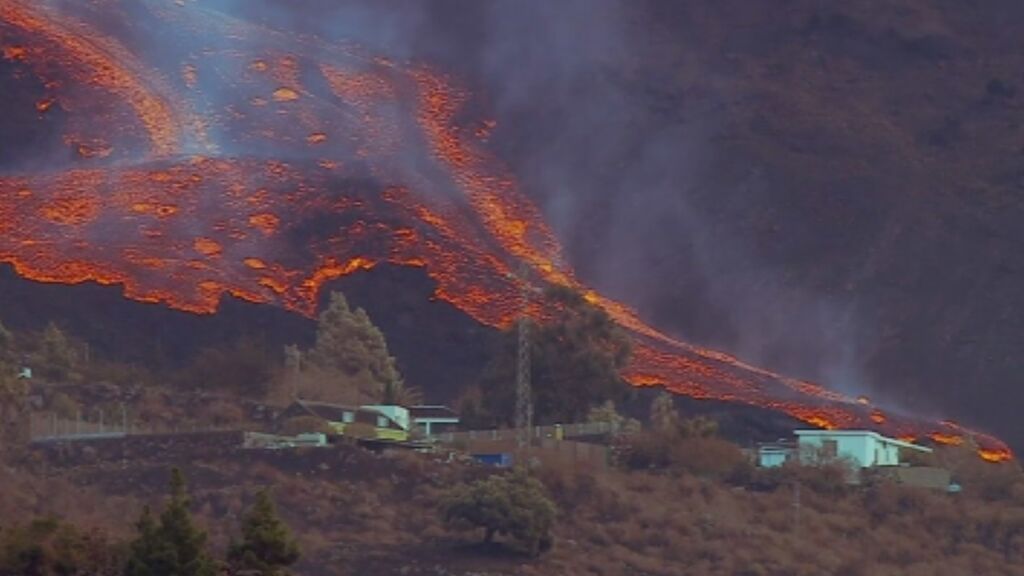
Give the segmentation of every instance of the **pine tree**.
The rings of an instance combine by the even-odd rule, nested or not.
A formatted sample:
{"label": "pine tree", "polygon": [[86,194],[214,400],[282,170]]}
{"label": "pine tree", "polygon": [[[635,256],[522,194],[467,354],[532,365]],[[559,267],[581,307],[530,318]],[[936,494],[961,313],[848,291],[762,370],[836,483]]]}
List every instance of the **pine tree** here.
{"label": "pine tree", "polygon": [[[529,327],[534,418],[534,423],[545,424],[580,422],[585,419],[591,408],[612,400],[623,400],[631,390],[619,374],[631,356],[631,340],[605,311],[588,302],[583,295],[565,287],[558,286],[547,289],[545,297],[553,314],[539,322],[531,322]],[[480,386],[485,392],[483,407],[499,425],[512,423],[514,416],[518,342],[518,328],[513,327],[501,334],[496,351],[480,377]]]}
{"label": "pine tree", "polygon": [[138,536],[130,545],[130,555],[125,568],[125,576],[156,576],[164,574],[171,574],[174,567],[174,551],[162,537],[159,527],[147,505],[136,525]]}
{"label": "pine tree", "polygon": [[184,477],[180,470],[176,468],[172,470],[170,486],[171,495],[160,517],[158,526],[147,507],[137,525],[138,536],[131,546],[131,554],[125,568],[125,576],[213,576],[216,572],[215,564],[206,549],[206,533],[194,526],[189,509],[190,500],[187,495]]}
{"label": "pine tree", "polygon": [[257,494],[255,502],[243,519],[241,529],[243,538],[241,543],[232,545],[228,554],[229,563],[235,571],[245,570],[254,572],[262,576],[285,576],[289,574],[285,568],[298,560],[299,556],[298,546],[289,529],[279,517],[268,492],[262,491]]}
{"label": "pine tree", "polygon": [[331,295],[330,305],[320,314],[318,320],[315,346],[307,354],[308,364],[322,370],[335,372],[350,382],[355,382],[378,400],[397,398],[405,386],[396,365],[394,357],[390,356],[384,335],[372,322],[363,308],[352,310],[342,294],[336,292]]}

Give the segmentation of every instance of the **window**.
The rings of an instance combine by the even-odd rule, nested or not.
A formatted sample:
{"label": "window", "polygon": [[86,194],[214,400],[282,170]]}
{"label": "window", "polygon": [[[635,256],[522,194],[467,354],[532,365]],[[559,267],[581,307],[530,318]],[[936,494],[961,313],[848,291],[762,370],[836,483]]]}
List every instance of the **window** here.
{"label": "window", "polygon": [[342,413],[342,419],[343,423],[350,423],[354,422],[354,416],[355,416],[353,412],[346,412],[348,411]]}
{"label": "window", "polygon": [[377,427],[380,428],[386,428],[388,425],[388,419],[384,416],[377,416]]}
{"label": "window", "polygon": [[831,439],[827,439],[822,441],[822,456],[827,459],[836,458],[838,455],[838,444],[837,440]]}

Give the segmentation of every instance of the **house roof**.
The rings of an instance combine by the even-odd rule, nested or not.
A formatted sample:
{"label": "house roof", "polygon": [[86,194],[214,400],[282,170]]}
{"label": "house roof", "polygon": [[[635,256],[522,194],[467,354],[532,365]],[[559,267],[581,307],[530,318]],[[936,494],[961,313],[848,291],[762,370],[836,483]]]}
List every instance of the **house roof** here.
{"label": "house roof", "polygon": [[437,419],[441,419],[459,421],[459,415],[448,407],[439,405],[422,405],[420,406],[414,406],[409,408],[410,415],[414,420]]}
{"label": "house roof", "polygon": [[791,452],[797,449],[794,442],[789,442],[779,441],[781,442],[763,443],[758,445],[758,451],[762,453],[775,452]]}
{"label": "house roof", "polygon": [[898,446],[904,448],[931,453],[932,449],[927,447],[884,436],[876,432],[867,430],[795,430],[794,433],[797,437],[806,436],[816,436],[849,437],[862,436],[871,437],[882,442]]}
{"label": "house roof", "polygon": [[295,400],[294,404],[300,407],[310,414],[330,421],[341,422],[343,419],[343,413],[355,413],[360,409],[356,407],[340,405],[321,402],[301,400]]}

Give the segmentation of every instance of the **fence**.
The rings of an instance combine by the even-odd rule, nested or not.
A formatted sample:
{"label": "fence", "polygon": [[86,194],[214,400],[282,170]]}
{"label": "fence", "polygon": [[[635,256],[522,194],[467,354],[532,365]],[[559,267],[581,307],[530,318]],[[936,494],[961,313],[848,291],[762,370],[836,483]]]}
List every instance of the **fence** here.
{"label": "fence", "polygon": [[98,410],[92,415],[92,419],[87,419],[78,414],[75,419],[62,418],[53,413],[33,413],[29,415],[28,428],[30,442],[62,442],[88,440],[102,438],[119,438],[138,435],[161,435],[186,433],[228,432],[232,427],[153,425],[141,425],[131,420],[126,410],[122,408],[111,415]]}
{"label": "fence", "polygon": [[[547,439],[557,440],[614,434],[618,431],[616,426],[610,423],[601,422],[546,426],[538,426],[531,428],[530,437],[535,441],[541,441]],[[477,430],[461,432],[448,432],[435,435],[436,440],[445,443],[466,443],[476,441],[515,441],[518,436],[518,429],[496,429],[494,430]]]}

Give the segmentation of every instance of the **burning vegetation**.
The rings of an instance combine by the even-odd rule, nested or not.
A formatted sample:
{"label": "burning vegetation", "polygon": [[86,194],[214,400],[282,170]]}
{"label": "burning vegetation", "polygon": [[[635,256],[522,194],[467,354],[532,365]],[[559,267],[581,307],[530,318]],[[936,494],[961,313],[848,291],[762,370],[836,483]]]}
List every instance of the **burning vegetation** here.
{"label": "burning vegetation", "polygon": [[[38,122],[59,122],[63,146],[44,170],[0,174],[0,262],[11,264],[20,276],[42,282],[119,284],[128,298],[201,314],[214,313],[225,294],[313,316],[319,292],[328,281],[385,263],[422,268],[436,283],[435,295],[488,326],[509,327],[520,307],[521,282],[512,272],[525,262],[536,283],[571,287],[602,308],[634,338],[633,358],[623,374],[635,386],[663,386],[676,394],[750,404],[781,411],[817,426],[874,428],[891,435],[954,444],[973,438],[985,460],[1002,461],[1012,456],[1003,442],[949,422],[934,422],[883,411],[869,403],[748,365],[728,355],[676,340],[644,322],[628,307],[589,290],[562,261],[559,244],[537,209],[484,146],[494,121],[467,119],[470,96],[450,79],[425,66],[374,58],[361,50],[249,24],[191,3],[150,9],[142,23],[170,30],[159,62],[145,60],[109,23],[113,2],[75,4],[57,10],[36,2],[9,0],[0,5],[0,48],[6,72],[20,89],[38,91],[33,109],[10,112],[35,115]],[[546,315],[540,304],[533,303],[532,315]],[[230,46],[214,41],[231,37]]]}

